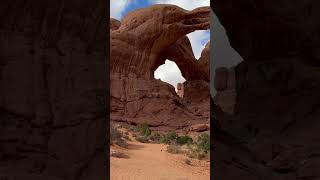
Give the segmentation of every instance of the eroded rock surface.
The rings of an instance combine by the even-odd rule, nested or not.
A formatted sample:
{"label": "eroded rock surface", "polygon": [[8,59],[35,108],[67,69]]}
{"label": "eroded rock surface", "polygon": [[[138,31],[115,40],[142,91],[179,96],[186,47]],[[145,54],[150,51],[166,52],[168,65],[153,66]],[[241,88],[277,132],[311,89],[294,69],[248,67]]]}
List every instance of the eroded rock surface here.
{"label": "eroded rock surface", "polygon": [[233,114],[234,112],[235,105],[236,101],[236,84],[235,69],[234,67],[230,68],[226,68],[222,67],[221,68],[217,68],[215,73],[214,86],[217,92],[216,93],[214,97],[214,103],[220,107],[221,107],[222,111],[227,112],[225,113]]}
{"label": "eroded rock surface", "polygon": [[[225,114],[220,107],[214,104],[212,111],[215,125],[214,138],[214,175],[216,179],[227,180],[237,179],[250,180],[287,180],[320,179],[319,167],[320,161],[319,150],[320,152],[319,129],[320,108],[319,104],[320,78],[319,58],[315,52],[319,49],[320,39],[320,22],[318,21],[320,4],[318,0],[302,1],[292,1],[278,0],[266,1],[260,0],[254,1],[216,0],[214,10],[225,27],[232,45],[245,60],[235,67],[236,85],[236,92],[235,115]],[[218,89],[223,90],[226,86],[225,81],[220,81]]]}
{"label": "eroded rock surface", "polygon": [[206,7],[198,8],[192,11],[188,11],[173,5],[155,5],[131,12],[121,20],[121,26],[117,29],[112,31],[110,39],[111,43],[111,62],[110,66],[111,76],[111,120],[116,121],[121,121],[135,124],[146,122],[151,126],[160,129],[180,129],[196,123],[209,121],[209,98],[207,98],[207,115],[197,112],[194,108],[190,108],[188,102],[178,96],[175,91],[174,87],[153,77],[154,71],[168,59],[174,61],[181,70],[182,74],[188,82],[201,81],[208,85],[207,90],[209,93],[209,78],[206,68],[197,61],[194,57],[190,42],[186,35],[187,34],[196,30],[205,30],[209,28],[209,22],[210,8]]}
{"label": "eroded rock surface", "polygon": [[73,1],[0,1],[0,17],[1,21],[0,34],[0,141],[0,174],[2,179],[54,179],[58,180],[93,179],[106,179],[104,166],[105,152],[104,144],[106,135],[105,128],[108,113],[106,98],[108,91],[106,84],[107,80],[106,52],[107,38],[106,3],[100,3],[96,1],[79,2]]}
{"label": "eroded rock surface", "polygon": [[121,26],[121,22],[120,21],[113,18],[110,18],[110,29],[111,31],[116,30]]}

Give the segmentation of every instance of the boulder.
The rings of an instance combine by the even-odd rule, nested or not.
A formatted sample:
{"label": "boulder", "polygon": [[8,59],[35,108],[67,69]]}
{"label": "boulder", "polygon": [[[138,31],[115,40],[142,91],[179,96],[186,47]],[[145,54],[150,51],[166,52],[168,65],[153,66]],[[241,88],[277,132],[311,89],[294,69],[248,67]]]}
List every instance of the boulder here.
{"label": "boulder", "polygon": [[190,126],[190,129],[188,130],[196,132],[201,132],[210,130],[210,126],[207,124],[197,124]]}

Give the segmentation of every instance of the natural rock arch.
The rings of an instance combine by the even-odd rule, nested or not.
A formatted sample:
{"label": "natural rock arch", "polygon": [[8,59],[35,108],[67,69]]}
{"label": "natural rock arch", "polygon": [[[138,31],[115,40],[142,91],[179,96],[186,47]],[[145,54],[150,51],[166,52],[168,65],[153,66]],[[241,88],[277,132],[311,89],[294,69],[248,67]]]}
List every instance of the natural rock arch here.
{"label": "natural rock arch", "polygon": [[165,83],[154,79],[153,75],[155,70],[168,59],[174,61],[178,66],[187,81],[202,80],[208,83],[209,79],[208,74],[199,62],[194,57],[190,42],[186,35],[187,34],[196,30],[205,30],[209,28],[209,24],[210,8],[206,7],[198,8],[192,11],[188,11],[173,5],[156,5],[144,8],[132,12],[123,18],[119,27],[119,22],[112,20],[111,34],[110,38],[111,44],[111,62],[110,66],[111,80],[111,120],[138,123],[142,121],[146,121],[152,126],[161,126],[169,128],[183,128],[198,121],[204,121],[208,122],[208,115],[200,115],[188,107],[176,94],[173,87]]}

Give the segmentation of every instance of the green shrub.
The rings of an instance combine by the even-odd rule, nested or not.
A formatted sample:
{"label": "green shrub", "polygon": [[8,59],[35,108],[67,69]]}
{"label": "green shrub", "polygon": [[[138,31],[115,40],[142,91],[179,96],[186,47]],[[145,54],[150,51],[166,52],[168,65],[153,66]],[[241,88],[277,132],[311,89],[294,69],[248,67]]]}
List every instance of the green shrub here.
{"label": "green shrub", "polygon": [[176,142],[177,137],[178,137],[176,133],[174,132],[170,132],[167,134],[163,135],[160,139],[160,143],[168,144]]}
{"label": "green shrub", "polygon": [[167,135],[161,135],[160,140],[159,142],[163,144],[169,144],[168,140],[166,136]]}
{"label": "green shrub", "polygon": [[190,144],[194,141],[193,140],[191,137],[187,136],[178,136],[176,140],[177,144],[182,145],[186,144]]}
{"label": "green shrub", "polygon": [[176,132],[172,131],[173,132],[170,132],[166,135],[168,140],[171,141],[173,141],[177,139],[178,135],[177,136]]}
{"label": "green shrub", "polygon": [[210,136],[208,134],[204,133],[202,134],[198,137],[198,138],[196,143],[198,147],[198,149],[205,152],[206,153],[210,152]]}
{"label": "green shrub", "polygon": [[141,123],[143,124],[139,124],[137,127],[137,131],[141,134],[140,135],[146,136],[150,136],[151,135],[151,131],[147,123]]}

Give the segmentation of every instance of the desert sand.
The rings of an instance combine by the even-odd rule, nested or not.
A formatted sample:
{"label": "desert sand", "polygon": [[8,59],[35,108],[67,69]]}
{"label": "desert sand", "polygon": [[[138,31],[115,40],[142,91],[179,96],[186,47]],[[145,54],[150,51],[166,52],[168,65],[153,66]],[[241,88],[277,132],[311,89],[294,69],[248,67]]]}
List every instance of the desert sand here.
{"label": "desert sand", "polygon": [[111,146],[111,152],[114,151],[122,152],[128,156],[124,158],[119,158],[111,157],[110,161],[111,167],[110,172],[111,176],[111,180],[210,180],[210,162],[202,160],[191,159],[191,164],[189,165],[185,163],[186,156],[181,154],[171,154],[165,151],[167,145],[161,144],[156,144],[142,143],[135,141],[130,141],[127,149]]}

